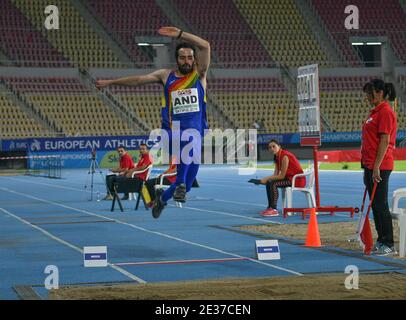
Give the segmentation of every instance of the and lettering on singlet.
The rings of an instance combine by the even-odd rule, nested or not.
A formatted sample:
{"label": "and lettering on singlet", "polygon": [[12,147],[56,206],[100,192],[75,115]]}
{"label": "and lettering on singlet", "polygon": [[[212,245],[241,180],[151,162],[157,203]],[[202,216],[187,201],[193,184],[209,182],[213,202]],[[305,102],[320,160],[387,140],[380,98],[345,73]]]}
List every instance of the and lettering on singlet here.
{"label": "and lettering on singlet", "polygon": [[200,111],[198,92],[197,88],[190,88],[186,89],[172,91],[171,93],[173,112],[174,115],[196,112]]}

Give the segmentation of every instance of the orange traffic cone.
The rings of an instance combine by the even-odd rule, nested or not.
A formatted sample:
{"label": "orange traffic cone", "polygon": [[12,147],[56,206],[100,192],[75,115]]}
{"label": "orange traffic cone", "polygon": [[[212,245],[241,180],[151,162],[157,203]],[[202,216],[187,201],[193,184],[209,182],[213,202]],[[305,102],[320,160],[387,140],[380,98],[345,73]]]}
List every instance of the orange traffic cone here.
{"label": "orange traffic cone", "polygon": [[310,211],[310,218],[308,226],[307,238],[306,239],[305,246],[310,247],[320,247],[321,245],[320,237],[319,233],[317,220],[315,208],[311,208]]}

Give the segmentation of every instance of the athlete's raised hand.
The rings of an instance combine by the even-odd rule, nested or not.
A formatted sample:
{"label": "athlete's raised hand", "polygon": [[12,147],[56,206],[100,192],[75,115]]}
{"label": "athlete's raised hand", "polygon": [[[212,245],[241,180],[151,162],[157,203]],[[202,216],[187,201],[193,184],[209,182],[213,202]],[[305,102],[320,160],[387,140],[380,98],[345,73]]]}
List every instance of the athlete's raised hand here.
{"label": "athlete's raised hand", "polygon": [[158,31],[159,34],[165,36],[177,38],[180,36],[181,32],[181,31],[179,28],[168,26],[164,27],[161,27]]}

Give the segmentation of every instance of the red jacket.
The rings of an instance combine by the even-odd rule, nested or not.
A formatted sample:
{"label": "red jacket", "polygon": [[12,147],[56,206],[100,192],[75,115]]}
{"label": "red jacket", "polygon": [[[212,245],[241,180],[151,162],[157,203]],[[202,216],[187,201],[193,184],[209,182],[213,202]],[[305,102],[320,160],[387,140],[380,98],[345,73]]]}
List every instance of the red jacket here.
{"label": "red jacket", "polygon": [[[144,155],[140,155],[140,158],[135,168],[140,168],[142,167],[151,165],[153,162],[152,156],[150,154],[146,154]],[[140,179],[145,181],[147,177],[148,171],[145,171],[145,172],[138,174],[134,175]]]}
{"label": "red jacket", "polygon": [[[282,164],[282,160],[284,156],[288,156],[289,162],[285,177],[291,181],[292,181],[294,175],[303,173],[303,171],[298,160],[295,156],[295,155],[290,152],[286,150],[281,149],[277,155],[276,156],[276,162],[278,166],[278,169],[281,170]],[[298,177],[295,181],[295,186],[293,187],[304,187],[306,184],[306,178],[304,177]]]}
{"label": "red jacket", "polygon": [[127,153],[122,156],[121,156],[119,161],[121,170],[122,169],[133,169],[135,166],[132,157]]}
{"label": "red jacket", "polygon": [[377,154],[381,134],[388,134],[390,137],[390,141],[385,155],[380,166],[380,170],[393,170],[394,166],[394,160],[393,151],[395,148],[396,140],[397,122],[396,115],[389,104],[385,101],[371,110],[367,120],[363,123],[362,132],[361,161],[364,167],[369,169],[373,169]]}

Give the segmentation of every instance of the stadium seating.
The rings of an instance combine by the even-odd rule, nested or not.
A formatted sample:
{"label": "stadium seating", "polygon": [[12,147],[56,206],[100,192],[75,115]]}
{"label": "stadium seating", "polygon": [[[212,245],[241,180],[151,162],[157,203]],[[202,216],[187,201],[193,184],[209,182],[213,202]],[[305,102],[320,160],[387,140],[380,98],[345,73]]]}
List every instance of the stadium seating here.
{"label": "stadium seating", "polygon": [[226,116],[233,121],[238,128],[253,128],[254,121],[259,121],[264,120],[265,129],[264,132],[273,133],[291,133],[297,131],[297,124],[298,110],[297,103],[292,96],[288,93],[278,78],[231,78],[226,79],[210,79],[210,89],[208,93],[212,99],[223,111]]}
{"label": "stadium seating", "polygon": [[258,37],[263,45],[275,61],[287,66],[296,66],[311,64],[317,62],[321,66],[328,66],[326,53],[322,50],[312,34],[309,28],[295,5],[293,0],[275,0],[271,1],[253,0],[234,0],[236,5]]}
{"label": "stadium seating", "polygon": [[154,0],[122,0],[118,6],[114,1],[108,0],[90,0],[85,2],[92,12],[104,26],[107,31],[125,48],[134,62],[141,62],[145,64],[152,64],[152,57],[141,51],[135,41],[135,36],[158,36],[157,31],[161,26],[171,25],[170,21],[156,4]]}
{"label": "stadium seating", "polygon": [[271,66],[274,64],[271,58],[239,12],[232,1],[222,1],[202,0],[198,1],[180,0],[172,0],[172,2],[185,21],[192,29],[196,33],[209,41],[218,63],[225,67],[246,67]]}
{"label": "stadium seating", "polygon": [[0,21],[0,48],[6,55],[9,59],[15,62],[20,66],[37,66],[41,67],[50,66],[70,66],[70,64],[64,56],[57,50],[41,35],[9,0],[1,0],[0,5],[1,18]]}
{"label": "stadium seating", "polygon": [[[162,85],[153,84],[151,85],[147,85],[140,87],[124,87],[114,86],[110,88],[110,90],[116,98],[124,104],[140,119],[148,125],[151,129],[161,128],[162,90]],[[211,128],[223,128],[218,119],[216,119],[210,111],[210,107],[208,107],[207,115],[209,124]]]}
{"label": "stadium seating", "polygon": [[[406,60],[406,16],[398,0],[388,0],[383,2],[378,0],[356,0],[349,2],[345,0],[312,0],[313,4],[325,25],[336,41],[339,47],[348,61],[355,65],[359,64],[359,59],[349,40],[349,36],[388,36],[398,58],[405,62]],[[358,30],[349,30],[345,29],[344,22],[347,15],[343,12],[349,4],[357,6],[360,12],[359,19],[360,26],[363,26]]]}
{"label": "stadium seating", "polygon": [[[321,112],[326,115],[334,130],[348,132],[355,131],[359,131],[362,129],[362,125],[368,115],[371,108],[365,101],[362,89],[365,83],[378,76],[373,77],[320,77],[320,102]],[[398,130],[404,130],[405,126],[405,114],[399,110],[397,110],[398,124]]]}
{"label": "stadium seating", "polygon": [[76,78],[31,78],[11,77],[13,78],[2,78],[12,86],[13,90],[17,91],[26,98],[28,102],[32,103],[36,110],[47,117],[51,123],[52,123],[67,136],[86,136],[93,135],[97,136],[106,135],[128,135],[136,133],[130,129],[127,123],[120,118],[94,94],[90,91]]}
{"label": "stadium seating", "polygon": [[51,3],[57,6],[61,15],[60,20],[60,30],[47,30],[43,27],[44,23],[44,9],[50,4],[48,0],[38,0],[34,1],[28,0],[12,0],[16,7],[24,13],[34,26],[43,32],[43,34],[53,46],[62,52],[71,62],[76,67],[110,67],[114,66],[119,62],[112,51],[96,33],[68,0],[56,0]]}
{"label": "stadium seating", "polygon": [[38,123],[34,119],[30,118],[28,114],[21,110],[19,106],[14,104],[12,100],[3,92],[0,92],[0,136],[7,139],[16,138],[41,137],[53,136],[53,133],[48,132]]}
{"label": "stadium seating", "polygon": [[[397,111],[398,123],[398,130],[406,130],[406,109],[402,109],[398,107]],[[397,79],[398,83],[400,84],[400,88],[402,89],[405,94],[406,92],[406,75],[399,75]]]}
{"label": "stadium seating", "polygon": [[335,131],[345,131],[343,132],[360,131],[362,128],[362,124],[369,112],[370,108],[364,100],[364,96],[362,89],[364,84],[371,80],[371,77],[320,77],[320,105],[321,111],[327,118]]}
{"label": "stadium seating", "polygon": [[162,100],[161,102],[162,89],[160,85],[147,85],[142,87],[116,87],[114,86],[110,89],[116,98],[124,104],[141,120],[146,123],[152,129],[161,128],[161,110]]}
{"label": "stadium seating", "polygon": [[[236,0],[212,1],[169,0],[190,30],[208,40],[211,44],[213,54],[212,67],[243,68],[274,67],[279,63],[292,68],[301,65],[318,62],[320,67],[329,67],[329,61],[293,0]],[[1,0],[0,5],[2,16],[0,23],[0,54],[16,62],[18,66],[116,67],[119,63],[113,52],[69,0],[55,0],[52,4],[57,5],[60,12],[60,30],[47,31],[44,27],[44,8],[51,3],[46,0]],[[239,70],[227,70],[227,75],[214,77],[217,71],[208,75],[208,119],[211,128],[225,128],[221,118],[212,110],[217,107],[237,128],[252,128],[255,122],[264,122],[266,133],[288,133],[297,132],[297,100],[287,90],[279,78],[262,76],[262,70],[254,77],[245,75]],[[9,84],[65,135],[118,135],[135,133],[126,122],[105,104],[77,78],[61,76],[36,76],[27,68],[27,76],[1,77]],[[375,0],[356,0],[351,3],[360,7],[362,31],[344,31],[345,7],[348,3],[343,0],[309,0],[351,65],[361,65],[358,56],[349,43],[349,35],[388,35],[399,59],[406,61],[406,15],[397,0],[387,0],[384,10],[375,10],[382,7],[382,2]],[[155,36],[159,27],[173,23],[154,0],[120,0],[120,6],[109,0],[81,0],[91,14],[99,21],[106,31],[128,54],[134,62],[146,67],[153,67],[152,57],[135,45],[134,36]],[[320,77],[321,110],[335,131],[359,131],[370,108],[364,101],[362,86],[373,77],[354,76],[349,68],[348,76]],[[158,85],[148,85],[139,88],[112,86],[108,90],[150,128],[159,128],[161,124],[162,87]],[[41,124],[27,118],[25,111],[16,106],[3,94],[0,103],[4,115],[1,119],[4,136],[46,136],[50,134]],[[406,130],[405,112],[398,107],[398,130]],[[402,74],[396,79],[402,90],[406,91],[406,75]],[[16,122],[10,118],[11,108],[16,109]]]}

